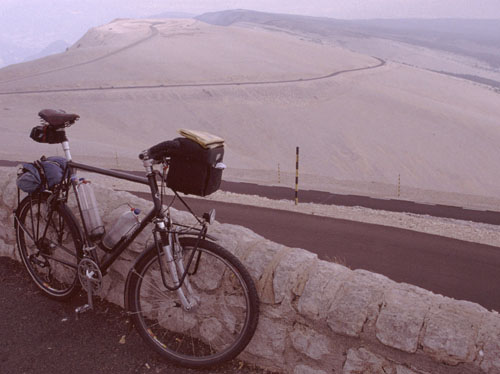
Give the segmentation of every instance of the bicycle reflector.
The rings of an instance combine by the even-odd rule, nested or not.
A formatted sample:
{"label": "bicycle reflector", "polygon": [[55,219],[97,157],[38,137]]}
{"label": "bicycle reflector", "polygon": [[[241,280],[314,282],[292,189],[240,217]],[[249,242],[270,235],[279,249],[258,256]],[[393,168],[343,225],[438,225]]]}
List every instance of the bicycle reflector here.
{"label": "bicycle reflector", "polygon": [[215,220],[216,213],[215,209],[211,209],[208,213],[204,213],[203,216],[203,217],[207,223],[212,224]]}

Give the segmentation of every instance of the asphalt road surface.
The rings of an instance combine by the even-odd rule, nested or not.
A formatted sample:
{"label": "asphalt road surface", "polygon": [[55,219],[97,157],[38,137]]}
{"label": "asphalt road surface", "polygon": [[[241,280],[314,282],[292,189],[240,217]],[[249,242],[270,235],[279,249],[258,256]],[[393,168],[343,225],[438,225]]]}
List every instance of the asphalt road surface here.
{"label": "asphalt road surface", "polygon": [[[272,240],[291,246],[305,248],[317,253],[320,258],[340,261],[352,268],[362,268],[384,274],[395,280],[411,283],[451,297],[477,302],[490,309],[500,310],[500,297],[497,286],[500,280],[500,248],[471,243],[394,228],[262,208],[187,198],[188,203],[199,213],[215,207],[218,221],[243,225]],[[84,314],[77,322],[74,318],[74,308],[86,302],[84,294],[67,303],[60,303],[43,296],[37,289],[21,264],[6,258],[0,258],[0,332],[0,373],[16,374],[91,373],[236,373],[248,374],[262,371],[235,360],[219,368],[200,371],[185,369],[173,366],[148,349],[134,330],[130,331],[125,316],[120,308],[101,300],[96,303],[96,312]],[[177,202],[174,207],[183,209]]]}
{"label": "asphalt road surface", "polygon": [[[500,225],[500,212],[488,210],[477,210],[447,205],[418,203],[406,200],[373,198],[368,196],[341,194],[312,190],[299,190],[298,194],[300,203],[312,203],[328,205],[353,206],[359,206],[374,209],[398,212],[404,212],[465,220],[491,224]],[[285,199],[293,201],[295,192],[292,188],[275,186],[271,187],[248,183],[222,181],[221,190],[235,193],[256,195],[278,200]],[[137,171],[133,174],[143,175],[145,174]]]}
{"label": "asphalt road surface", "polygon": [[[478,303],[487,308],[500,311],[500,291],[496,288],[500,281],[500,248],[396,228],[284,211],[234,204],[186,198],[197,213],[202,213],[214,207],[217,209],[217,219],[221,222],[242,225],[271,240],[292,247],[300,247],[318,254],[321,259],[340,262],[353,269],[364,269],[383,274],[396,281],[410,283],[446,296]],[[365,197],[347,196],[347,205],[368,205],[373,208],[398,210],[403,207],[416,208],[420,213],[424,213],[493,223],[499,219],[500,213],[469,210],[455,207],[437,206],[400,201],[372,199]],[[273,198],[280,198],[289,193],[289,189],[260,186],[246,183],[223,182],[222,189],[242,193],[258,194]],[[346,196],[313,191],[309,191],[309,199],[314,201],[321,199],[331,204]],[[149,199],[148,193],[135,193],[140,196]],[[186,209],[178,202],[173,206],[179,209]],[[4,161],[0,165],[9,163]]]}
{"label": "asphalt road surface", "polygon": [[[329,79],[342,74],[359,71],[375,69],[386,64],[385,60],[375,57],[371,57],[379,61],[374,65],[337,71],[321,76],[309,78],[300,78],[283,80],[265,81],[220,82],[172,84],[121,86],[97,87],[48,89],[0,92],[0,95],[9,95],[55,93],[64,93],[90,91],[117,90],[152,89],[165,89],[189,87],[212,87],[227,86],[266,85],[292,83],[299,83],[320,80]],[[0,84],[24,79],[68,69],[101,60],[130,48],[145,41],[157,35],[158,31],[154,26],[151,26],[152,34],[142,40],[136,42],[129,46],[127,46],[113,52],[89,61],[51,70],[0,82]]]}
{"label": "asphalt road surface", "polygon": [[[198,215],[216,207],[218,221],[244,226],[272,241],[292,247],[303,248],[318,254],[319,258],[341,263],[353,269],[363,269],[382,274],[396,281],[412,284],[452,298],[476,302],[489,309],[500,311],[500,248],[402,229],[385,226],[272,209],[183,197]],[[177,199],[173,206],[181,210],[187,210]],[[134,193],[141,197],[148,198],[148,193]]]}
{"label": "asphalt road surface", "polygon": [[[201,214],[214,206],[217,210],[217,219],[221,222],[242,225],[273,241],[289,246],[305,248],[318,254],[320,258],[340,262],[353,269],[360,268],[383,274],[396,281],[410,283],[450,297],[476,302],[489,309],[500,310],[500,292],[497,287],[500,282],[500,248],[462,241],[395,228],[257,207],[187,198],[194,211]],[[134,331],[129,332],[125,317],[119,308],[103,301],[97,303],[97,311],[83,316],[78,322],[74,321],[73,310],[85,302],[84,294],[69,303],[58,303],[43,296],[37,290],[20,264],[8,259],[0,258],[0,330],[2,334],[0,341],[0,373],[26,373],[49,374],[62,372],[85,373],[188,373],[200,372],[175,367],[165,362],[147,348]],[[240,361],[235,360],[218,369],[205,371],[209,373],[261,373],[257,369],[243,365],[240,371]],[[178,201],[173,207],[184,209]],[[125,344],[118,343],[125,334]],[[146,198],[148,194],[136,193]]]}
{"label": "asphalt road surface", "polygon": [[[468,209],[460,207],[440,204],[424,204],[405,200],[373,198],[368,196],[337,194],[328,192],[313,190],[299,190],[299,201],[302,203],[312,203],[328,205],[353,206],[358,206],[375,209],[397,212],[404,212],[464,220],[489,224],[500,225],[500,212],[488,210],[480,210]],[[240,182],[222,181],[220,190],[241,194],[256,195],[276,200],[289,200],[293,201],[295,197],[295,192],[292,188],[279,186],[265,186],[252,183]],[[0,160],[0,166],[14,166],[19,165],[22,161],[16,161]],[[145,171],[135,171],[117,170],[140,176],[145,176]]]}

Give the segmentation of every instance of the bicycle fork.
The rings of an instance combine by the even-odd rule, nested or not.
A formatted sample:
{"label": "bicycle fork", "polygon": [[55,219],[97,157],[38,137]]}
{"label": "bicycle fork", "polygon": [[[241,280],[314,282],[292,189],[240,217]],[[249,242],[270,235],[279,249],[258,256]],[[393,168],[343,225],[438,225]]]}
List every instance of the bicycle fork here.
{"label": "bicycle fork", "polygon": [[[160,270],[164,286],[170,291],[174,291],[176,292],[183,307],[186,311],[190,311],[198,305],[200,300],[193,290],[184,263],[182,250],[177,233],[165,230],[165,226],[163,222],[158,222],[157,226],[160,232],[162,239],[162,249],[167,268],[166,272],[160,256],[159,258]],[[170,278],[170,281],[173,286],[169,286],[166,276]],[[190,267],[191,259],[188,263],[188,268]]]}

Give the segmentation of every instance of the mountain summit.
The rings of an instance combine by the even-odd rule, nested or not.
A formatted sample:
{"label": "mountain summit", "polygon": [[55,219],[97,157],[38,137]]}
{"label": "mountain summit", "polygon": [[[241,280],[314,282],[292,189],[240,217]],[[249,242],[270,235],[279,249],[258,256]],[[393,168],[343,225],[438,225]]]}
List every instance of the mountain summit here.
{"label": "mountain summit", "polygon": [[500,152],[500,110],[497,93],[488,87],[347,49],[338,41],[298,30],[292,31],[275,26],[243,22],[222,26],[191,19],[122,19],[90,30],[64,53],[0,70],[1,125],[6,146],[0,151],[3,158],[24,159],[54,152],[54,147],[46,149],[31,142],[27,135],[37,121],[36,114],[41,108],[59,108],[80,114],[81,120],[67,132],[73,144],[73,156],[113,167],[120,160],[120,167],[133,168],[141,167],[135,156],[142,150],[160,141],[176,137],[178,128],[196,129],[219,135],[227,141],[225,177],[277,184],[278,165],[285,177],[294,173],[296,146],[300,147],[301,184],[317,188],[394,196],[399,177],[407,191],[437,190],[447,193],[473,194],[500,197],[500,177],[496,171]]}

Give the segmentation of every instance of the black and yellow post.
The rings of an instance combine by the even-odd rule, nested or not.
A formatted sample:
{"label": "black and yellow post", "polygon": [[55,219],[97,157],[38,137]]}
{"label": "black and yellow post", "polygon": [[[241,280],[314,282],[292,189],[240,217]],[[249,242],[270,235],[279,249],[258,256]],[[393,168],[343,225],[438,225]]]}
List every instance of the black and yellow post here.
{"label": "black and yellow post", "polygon": [[295,205],[298,205],[298,186],[299,168],[299,148],[297,145],[296,150],[296,169],[295,188]]}
{"label": "black and yellow post", "polygon": [[398,174],[398,190],[397,194],[398,198],[400,197],[401,185],[401,176],[402,175]]}

